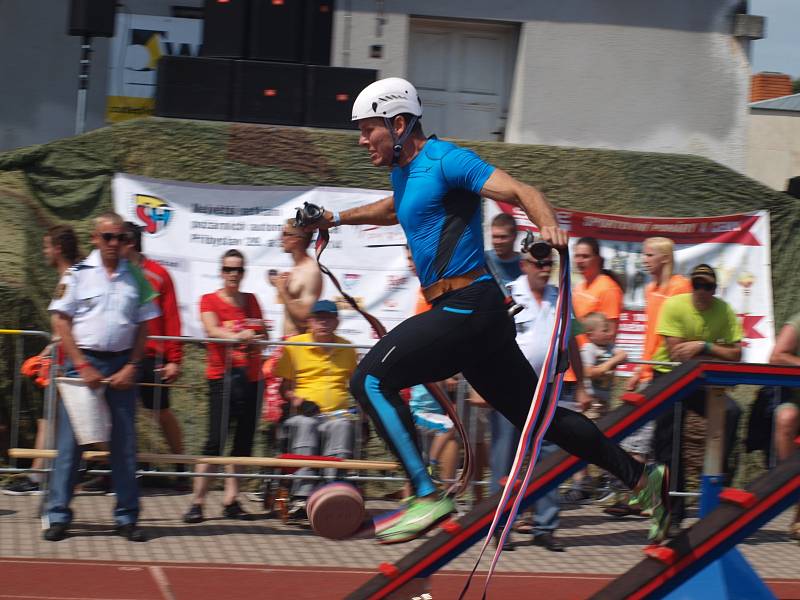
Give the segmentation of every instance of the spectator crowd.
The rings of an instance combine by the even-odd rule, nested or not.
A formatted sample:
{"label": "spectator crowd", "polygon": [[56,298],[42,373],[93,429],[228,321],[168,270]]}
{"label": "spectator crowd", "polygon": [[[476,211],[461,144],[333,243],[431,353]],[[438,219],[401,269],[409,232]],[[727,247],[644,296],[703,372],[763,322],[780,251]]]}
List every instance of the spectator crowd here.
{"label": "spectator crowd", "polygon": [[[60,279],[49,306],[57,364],[49,365],[50,346],[26,362],[23,371],[47,385],[46,368],[55,368],[68,377],[80,378],[110,408],[110,434],[104,447],[110,450],[110,479],[79,481],[80,449],[70,415],[60,401],[55,421],[57,455],[44,508],[47,541],[65,539],[72,519],[71,501],[75,491],[110,490],[117,496],[113,514],[118,534],[134,542],[148,539],[137,521],[140,512],[135,419],[137,403],[152,414],[172,455],[183,455],[185,446],[180,421],[171,404],[171,388],[181,377],[184,350],[180,342],[151,340],[147,336],[180,336],[178,294],[167,269],[146,255],[140,227],[110,212],[95,217],[91,252],[83,258],[74,230],[61,224],[50,229],[43,238],[43,255]],[[312,236],[289,220],[283,226],[280,243],[293,262],[288,272],[269,271],[266,282],[284,313],[282,332],[269,332],[256,293],[240,289],[248,264],[239,249],[225,250],[219,264],[220,288],[201,297],[198,315],[206,336],[220,341],[206,344],[206,383],[208,391],[208,424],[202,455],[251,457],[262,414],[270,417],[263,427],[271,450],[293,456],[353,458],[364,427],[348,388],[359,361],[350,341],[338,335],[339,306],[321,296],[323,285],[320,268],[308,250]],[[628,391],[640,391],[675,368],[675,364],[695,359],[741,361],[743,329],[733,308],[717,295],[717,276],[709,264],[685,265],[687,277],[677,272],[672,240],[656,237],[643,241],[643,263],[651,279],[645,290],[646,327],[642,359],[654,364],[638,364],[623,384]],[[570,364],[558,405],[597,420],[612,408],[616,369],[630,358],[616,342],[623,305],[624,277],[605,268],[599,241],[586,236],[575,243],[571,257],[580,282],[573,286],[574,337],[570,342]],[[485,254],[489,270],[521,310],[514,315],[518,346],[537,374],[541,371],[555,317],[556,288],[552,283],[558,257],[537,258],[514,250],[518,229],[512,216],[500,214],[491,223],[492,249]],[[562,492],[551,491],[509,527],[551,552],[566,550],[557,533],[562,505],[595,501],[613,518],[641,514],[635,500],[608,474],[585,470],[576,474]],[[422,385],[408,390],[409,411],[434,480],[444,486],[456,477],[459,449],[452,422]],[[468,391],[468,410],[474,414],[479,479],[488,466],[489,493],[497,492],[514,459],[520,433],[499,413],[490,408],[473,389]],[[684,460],[674,462],[676,441],[687,411],[706,416],[705,390],[701,389],[681,401],[681,411],[667,412],[626,439],[622,447],[639,462],[657,461],[672,466],[679,491],[687,486]],[[763,445],[774,463],[789,458],[800,429],[800,392],[784,388],[771,394],[759,416],[771,434]],[[305,520],[305,502],[317,485],[342,475],[333,468],[320,471],[302,468],[290,485],[266,485],[251,498],[271,507],[280,493],[287,499],[285,516]],[[731,397],[725,397],[724,477],[728,486],[736,474],[741,408]],[[797,313],[781,329],[769,362],[800,367],[800,317]],[[210,511],[206,504],[211,478],[196,476],[183,520],[188,524],[201,523]],[[241,504],[238,477],[224,477],[221,515],[229,519],[250,519],[253,515]],[[7,494],[41,494],[42,474],[16,476],[2,491]],[[674,499],[670,537],[678,534],[687,512],[683,496]],[[451,394],[465,386],[457,378],[435,383]],[[44,448],[45,419],[37,420],[36,448]],[[800,542],[800,506],[789,535]],[[553,442],[543,443],[540,459],[558,450]],[[208,473],[212,465],[195,464],[197,475]],[[421,293],[416,312],[430,308]],[[175,485],[187,489],[188,479],[180,476]],[[265,349],[267,340],[288,342]],[[241,467],[226,465],[226,473],[235,474]],[[401,498],[411,492],[399,490],[393,497]],[[515,549],[509,536],[506,551]]]}

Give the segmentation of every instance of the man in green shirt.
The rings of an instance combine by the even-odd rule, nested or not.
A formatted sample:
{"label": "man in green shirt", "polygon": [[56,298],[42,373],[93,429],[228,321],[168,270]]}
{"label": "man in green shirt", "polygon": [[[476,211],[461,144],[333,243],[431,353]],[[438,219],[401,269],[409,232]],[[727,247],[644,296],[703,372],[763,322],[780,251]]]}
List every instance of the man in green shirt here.
{"label": "man in green shirt", "polygon": [[[659,316],[656,332],[661,338],[659,347],[653,357],[654,361],[684,362],[692,359],[734,361],[741,360],[742,329],[738,318],[731,306],[721,299],[714,296],[716,289],[716,276],[712,267],[701,263],[693,269],[690,275],[693,292],[670,297],[664,303]],[[654,439],[655,459],[672,467],[674,415],[671,410],[657,418]],[[732,458],[741,410],[733,400],[728,396],[726,410],[725,458],[723,468],[726,480],[726,486],[730,484],[735,468]],[[706,388],[701,388],[683,401],[683,416],[687,409],[705,417]],[[680,530],[680,523],[685,515],[685,506],[682,497],[673,498],[672,524],[668,536],[675,536]],[[682,492],[685,488],[685,471],[682,459],[677,466],[677,486]],[[671,371],[673,367],[663,366],[654,366],[654,377],[658,378]]]}

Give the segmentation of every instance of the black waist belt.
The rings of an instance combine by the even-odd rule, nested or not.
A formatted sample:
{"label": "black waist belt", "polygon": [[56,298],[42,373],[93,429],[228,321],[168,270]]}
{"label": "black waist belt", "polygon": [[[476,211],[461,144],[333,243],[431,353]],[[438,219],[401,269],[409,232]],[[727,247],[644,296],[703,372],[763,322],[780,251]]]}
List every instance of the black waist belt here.
{"label": "black waist belt", "polygon": [[114,358],[130,354],[131,350],[132,349],[128,349],[120,351],[101,351],[85,349],[81,349],[81,352],[85,355],[101,359],[105,359]]}

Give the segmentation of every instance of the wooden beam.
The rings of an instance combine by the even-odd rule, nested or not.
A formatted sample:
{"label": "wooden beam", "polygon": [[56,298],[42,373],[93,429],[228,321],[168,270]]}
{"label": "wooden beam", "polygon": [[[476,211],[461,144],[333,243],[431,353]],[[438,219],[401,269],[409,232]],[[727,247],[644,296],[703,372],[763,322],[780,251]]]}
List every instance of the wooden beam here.
{"label": "wooden beam", "polygon": [[[287,458],[253,457],[234,457],[156,454],[142,453],[137,455],[137,461],[148,463],[194,464],[231,465],[259,467],[288,468],[333,468],[345,470],[370,470],[391,471],[400,470],[399,464],[392,462],[357,460],[323,460]],[[41,450],[25,448],[10,448],[9,456],[15,458],[36,458],[51,459],[57,456],[57,450]],[[106,451],[83,451],[83,459],[87,461],[107,461],[111,454]]]}

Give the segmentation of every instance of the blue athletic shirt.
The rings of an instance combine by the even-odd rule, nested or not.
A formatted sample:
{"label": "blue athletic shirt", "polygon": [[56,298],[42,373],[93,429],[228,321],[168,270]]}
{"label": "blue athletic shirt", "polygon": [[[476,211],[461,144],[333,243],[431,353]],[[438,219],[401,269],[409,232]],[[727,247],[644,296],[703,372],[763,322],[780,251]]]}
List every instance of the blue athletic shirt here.
{"label": "blue athletic shirt", "polygon": [[480,191],[495,168],[482,160],[473,152],[431,136],[416,157],[406,166],[393,168],[391,178],[394,194],[394,205],[398,220],[404,230],[421,285],[426,288],[442,278],[458,276],[485,265],[483,244],[481,202]]}

